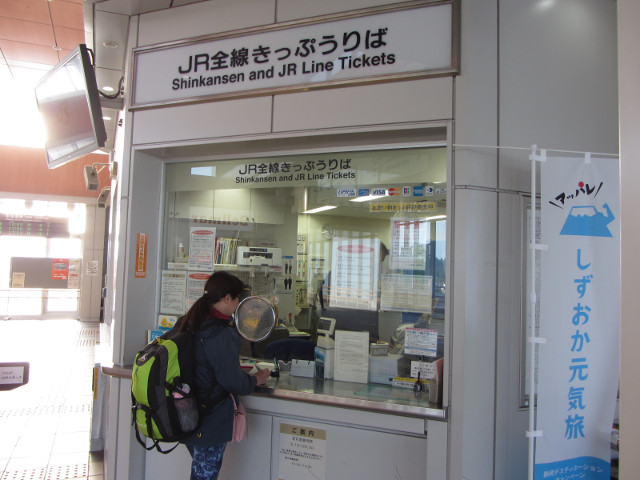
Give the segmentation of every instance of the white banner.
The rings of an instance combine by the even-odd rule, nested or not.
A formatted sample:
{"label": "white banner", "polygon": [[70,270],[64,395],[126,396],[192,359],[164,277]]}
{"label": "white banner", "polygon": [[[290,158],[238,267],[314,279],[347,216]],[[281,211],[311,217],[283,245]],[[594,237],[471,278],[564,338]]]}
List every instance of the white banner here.
{"label": "white banner", "polygon": [[537,411],[537,429],[543,433],[536,441],[535,480],[610,479],[610,437],[618,389],[619,367],[619,283],[620,275],[619,254],[619,192],[618,159],[550,158],[541,165],[542,242],[549,250],[541,252],[540,327],[539,335],[547,341],[539,347]]}

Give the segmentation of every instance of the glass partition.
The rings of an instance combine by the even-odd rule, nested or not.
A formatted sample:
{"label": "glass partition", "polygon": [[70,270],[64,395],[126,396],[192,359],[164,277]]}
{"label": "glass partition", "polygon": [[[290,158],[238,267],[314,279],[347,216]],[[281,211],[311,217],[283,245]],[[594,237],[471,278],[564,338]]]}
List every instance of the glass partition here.
{"label": "glass partition", "polygon": [[208,275],[215,270],[230,270],[249,285],[253,294],[267,297],[277,309],[280,328],[286,328],[290,336],[300,336],[316,342],[320,317],[335,319],[335,331],[368,332],[369,341],[384,354],[406,358],[407,371],[397,374],[410,376],[411,360],[433,361],[443,354],[446,245],[447,157],[445,147],[291,155],[167,164],[166,171],[166,197],[163,250],[163,272],[160,314],[182,315],[201,294]]}

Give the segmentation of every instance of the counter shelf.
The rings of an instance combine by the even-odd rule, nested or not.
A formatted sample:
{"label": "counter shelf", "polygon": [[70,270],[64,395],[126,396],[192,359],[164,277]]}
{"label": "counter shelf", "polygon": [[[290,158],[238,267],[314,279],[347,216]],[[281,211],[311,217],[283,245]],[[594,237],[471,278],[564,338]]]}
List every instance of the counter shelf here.
{"label": "counter shelf", "polygon": [[258,386],[253,394],[255,396],[267,396],[311,403],[315,403],[346,408],[353,408],[391,414],[424,418],[436,420],[446,420],[446,410],[428,402],[429,396],[428,392],[423,392],[420,396],[416,396],[412,390],[371,383],[366,384],[293,376],[289,373],[283,372],[276,378],[269,377],[265,385]]}
{"label": "counter shelf", "polygon": [[[268,397],[347,408],[443,421],[447,419],[446,409],[440,408],[435,404],[429,403],[429,397],[428,392],[423,392],[420,396],[416,396],[413,391],[381,384],[366,384],[293,376],[286,372],[281,372],[279,377],[270,377],[265,384],[258,386],[252,395],[259,397]],[[132,370],[131,366],[102,365],[102,372],[107,375],[122,378],[131,378]]]}

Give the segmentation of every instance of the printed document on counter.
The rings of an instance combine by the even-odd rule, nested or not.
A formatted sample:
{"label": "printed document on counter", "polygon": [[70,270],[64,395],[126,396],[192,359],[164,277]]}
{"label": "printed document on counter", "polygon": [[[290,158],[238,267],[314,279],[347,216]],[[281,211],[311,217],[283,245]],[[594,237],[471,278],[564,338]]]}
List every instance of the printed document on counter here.
{"label": "printed document on counter", "polygon": [[335,365],[334,380],[362,383],[368,383],[369,355],[369,332],[356,332],[337,330],[335,332]]}

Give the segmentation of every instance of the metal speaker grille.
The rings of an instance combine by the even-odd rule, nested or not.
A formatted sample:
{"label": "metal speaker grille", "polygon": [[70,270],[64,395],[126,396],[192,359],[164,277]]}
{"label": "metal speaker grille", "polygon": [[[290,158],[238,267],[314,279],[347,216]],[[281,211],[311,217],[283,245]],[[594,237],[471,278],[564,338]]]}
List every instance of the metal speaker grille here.
{"label": "metal speaker grille", "polygon": [[271,303],[262,297],[256,296],[251,296],[242,300],[237,307],[235,314],[236,327],[241,335],[248,340],[255,342],[262,340],[270,334],[275,325],[276,319],[275,311]]}

